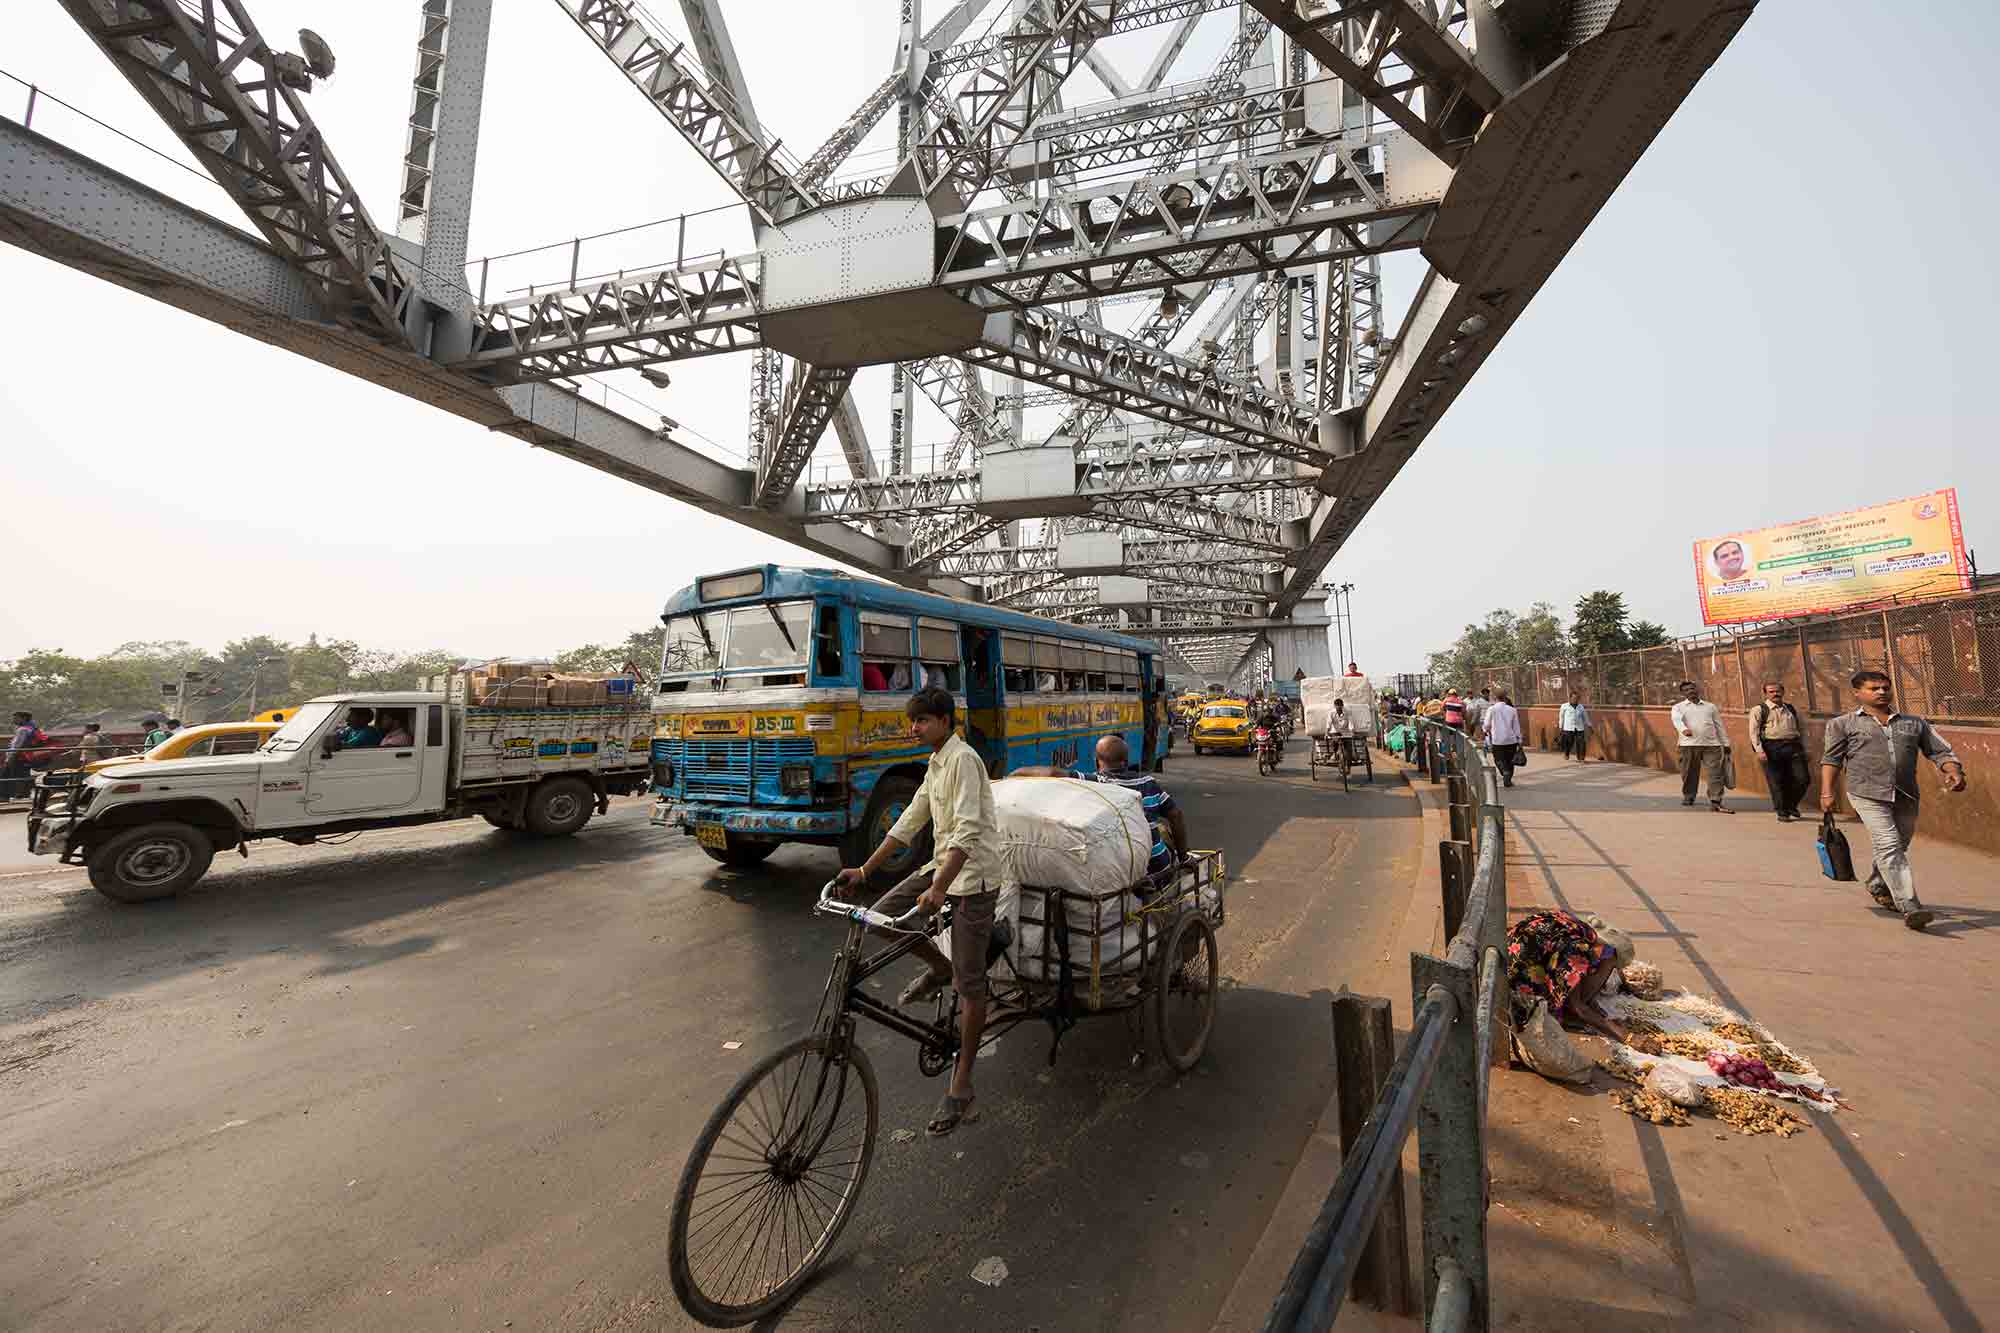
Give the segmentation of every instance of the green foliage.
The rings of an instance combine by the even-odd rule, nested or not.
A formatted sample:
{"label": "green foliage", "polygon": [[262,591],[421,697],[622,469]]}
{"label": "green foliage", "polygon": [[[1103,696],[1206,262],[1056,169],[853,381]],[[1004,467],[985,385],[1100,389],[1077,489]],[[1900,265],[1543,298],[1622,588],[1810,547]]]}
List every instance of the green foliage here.
{"label": "green foliage", "polygon": [[1630,646],[1626,621],[1628,614],[1622,594],[1606,590],[1587,593],[1576,602],[1570,636],[1578,654],[1583,655],[1620,651]]}
{"label": "green foliage", "polygon": [[1644,648],[1664,645],[1672,642],[1672,637],[1664,626],[1652,621],[1638,621],[1631,625],[1627,633],[1628,645],[1633,648]]}
{"label": "green foliage", "polygon": [[1531,660],[1559,660],[1568,653],[1568,642],[1553,604],[1538,601],[1524,615],[1502,608],[1490,612],[1482,623],[1468,624],[1456,643],[1446,650],[1430,654],[1429,671],[1441,689],[1455,686],[1466,689],[1475,679],[1475,668]]}
{"label": "green foliage", "polygon": [[[462,664],[463,655],[444,649],[407,653],[362,648],[355,641],[314,636],[297,645],[262,634],[230,641],[214,656],[184,641],[132,642],[99,657],[83,658],[57,650],[34,650],[14,660],[0,660],[0,709],[29,709],[43,726],[106,710],[163,715],[161,685],[179,683],[183,670],[200,671],[203,679],[190,683],[183,721],[192,722],[250,717],[254,711],[293,706],[318,695],[348,691],[385,691],[414,688],[420,678],[447,672]],[[585,645],[557,657],[556,665],[565,671],[610,672],[634,663],[645,676],[657,668],[663,645],[665,627],[655,624],[613,645]]]}

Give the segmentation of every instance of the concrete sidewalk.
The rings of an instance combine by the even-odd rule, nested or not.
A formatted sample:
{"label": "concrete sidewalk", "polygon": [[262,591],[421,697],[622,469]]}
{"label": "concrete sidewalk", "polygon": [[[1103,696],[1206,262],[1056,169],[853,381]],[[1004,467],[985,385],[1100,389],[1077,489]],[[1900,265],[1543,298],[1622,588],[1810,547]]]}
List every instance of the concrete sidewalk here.
{"label": "concrete sidewalk", "polygon": [[[1539,751],[1508,795],[1510,915],[1547,905],[1600,914],[1632,934],[1640,957],[1660,964],[1671,987],[1701,992],[1756,1019],[1815,1063],[1855,1109],[1830,1116],[1807,1112],[1813,1131],[1788,1138],[1740,1136],[1706,1116],[1683,1128],[1657,1127],[1612,1109],[1606,1075],[1592,1088],[1564,1089],[1519,1070],[1495,1071],[1489,1114],[1496,1328],[1969,1330],[2000,1325],[2000,1286],[1991,1227],[2000,1213],[2000,1051],[1994,981],[2000,966],[2000,861],[1947,843],[1918,841],[1912,853],[1920,894],[1940,920],[1921,935],[1872,905],[1862,886],[1823,880],[1814,854],[1816,823],[1778,824],[1765,800],[1734,800],[1734,816],[1680,806],[1677,778],[1617,764],[1576,765]],[[1857,823],[1842,826],[1864,866],[1867,840]],[[1950,799],[1924,774],[1925,803]]]}

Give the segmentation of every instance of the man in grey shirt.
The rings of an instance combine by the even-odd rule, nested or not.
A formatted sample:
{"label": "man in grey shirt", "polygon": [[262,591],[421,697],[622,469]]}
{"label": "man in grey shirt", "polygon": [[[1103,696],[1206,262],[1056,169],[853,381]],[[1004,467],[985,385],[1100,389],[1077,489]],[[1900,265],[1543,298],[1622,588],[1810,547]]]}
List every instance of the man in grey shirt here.
{"label": "man in grey shirt", "polygon": [[1844,770],[1848,797],[1869,833],[1875,863],[1867,884],[1876,904],[1897,911],[1910,929],[1923,930],[1936,915],[1919,903],[1907,854],[1916,832],[1920,799],[1915,775],[1919,752],[1936,763],[1944,775],[1945,791],[1958,792],[1966,788],[1965,768],[1947,742],[1927,720],[1894,711],[1890,678],[1879,670],[1861,670],[1850,678],[1858,708],[1828,720],[1821,766],[1821,810],[1831,815],[1837,804],[1836,782]]}

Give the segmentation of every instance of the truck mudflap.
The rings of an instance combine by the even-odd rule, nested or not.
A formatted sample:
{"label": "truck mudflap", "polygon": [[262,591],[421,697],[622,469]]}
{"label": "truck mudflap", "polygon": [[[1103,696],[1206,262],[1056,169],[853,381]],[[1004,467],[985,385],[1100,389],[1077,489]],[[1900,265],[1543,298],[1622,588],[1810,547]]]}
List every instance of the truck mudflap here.
{"label": "truck mudflap", "polygon": [[827,811],[776,809],[742,806],[692,805],[663,798],[655,802],[650,821],[655,826],[681,829],[698,836],[701,827],[717,828],[736,833],[784,838],[841,836],[847,832],[849,820],[845,809]]}

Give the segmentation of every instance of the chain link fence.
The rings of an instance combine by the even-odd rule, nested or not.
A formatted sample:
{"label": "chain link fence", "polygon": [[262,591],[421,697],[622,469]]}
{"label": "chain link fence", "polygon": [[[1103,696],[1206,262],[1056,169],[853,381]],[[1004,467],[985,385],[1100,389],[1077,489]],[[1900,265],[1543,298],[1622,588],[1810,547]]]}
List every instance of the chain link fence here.
{"label": "chain link fence", "polygon": [[1829,715],[1849,707],[1851,674],[1866,667],[1890,673],[1898,707],[1939,721],[2000,722],[2000,590],[1953,600],[1893,608],[1735,634],[1715,631],[1654,648],[1578,657],[1566,661],[1478,667],[1472,685],[1507,689],[1517,706],[1558,705],[1575,689],[1588,705],[1601,707],[1668,706],[1680,698],[1679,681],[1699,683],[1704,697],[1727,709],[1744,710],[1761,699],[1765,682],[1782,683],[1789,699],[1810,714]]}

